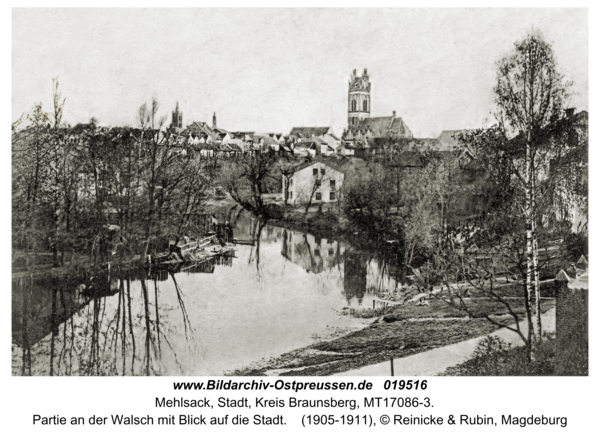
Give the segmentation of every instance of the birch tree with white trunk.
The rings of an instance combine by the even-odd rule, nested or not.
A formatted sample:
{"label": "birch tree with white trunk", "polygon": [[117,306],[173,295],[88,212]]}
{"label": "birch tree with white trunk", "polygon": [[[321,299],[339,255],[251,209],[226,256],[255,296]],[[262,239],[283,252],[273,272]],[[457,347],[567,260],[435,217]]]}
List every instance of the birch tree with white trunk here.
{"label": "birch tree with white trunk", "polygon": [[497,110],[494,114],[497,122],[490,142],[490,134],[480,135],[479,139],[486,137],[474,148],[479,149],[479,159],[487,162],[488,169],[501,162],[508,174],[506,187],[512,190],[513,197],[525,226],[526,236],[526,247],[525,290],[530,341],[531,359],[535,361],[536,347],[542,338],[538,254],[538,232],[536,227],[544,213],[548,213],[548,197],[552,195],[551,187],[561,174],[556,163],[563,159],[570,147],[567,138],[574,117],[565,111],[571,94],[571,84],[557,66],[552,48],[537,31],[533,31],[521,41],[516,42],[513,51],[497,63],[497,77],[494,91]]}

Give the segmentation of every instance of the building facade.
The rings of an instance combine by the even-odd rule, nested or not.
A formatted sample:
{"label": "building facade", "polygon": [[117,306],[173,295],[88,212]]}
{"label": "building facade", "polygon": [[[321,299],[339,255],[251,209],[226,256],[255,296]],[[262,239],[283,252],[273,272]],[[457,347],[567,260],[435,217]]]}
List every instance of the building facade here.
{"label": "building facade", "polygon": [[287,189],[287,197],[289,203],[306,203],[310,201],[314,203],[322,203],[337,202],[339,198],[344,178],[344,174],[323,162],[308,162],[297,167],[293,175],[288,182],[283,175],[283,197],[285,198]]}

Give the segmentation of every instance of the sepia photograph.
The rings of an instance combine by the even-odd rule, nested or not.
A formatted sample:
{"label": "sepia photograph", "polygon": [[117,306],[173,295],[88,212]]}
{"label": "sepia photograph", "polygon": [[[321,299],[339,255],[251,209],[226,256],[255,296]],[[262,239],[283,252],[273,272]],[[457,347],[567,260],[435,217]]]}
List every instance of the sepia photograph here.
{"label": "sepia photograph", "polygon": [[11,193],[11,376],[223,376],[227,377],[374,376],[588,376],[588,69],[588,8],[12,8]]}

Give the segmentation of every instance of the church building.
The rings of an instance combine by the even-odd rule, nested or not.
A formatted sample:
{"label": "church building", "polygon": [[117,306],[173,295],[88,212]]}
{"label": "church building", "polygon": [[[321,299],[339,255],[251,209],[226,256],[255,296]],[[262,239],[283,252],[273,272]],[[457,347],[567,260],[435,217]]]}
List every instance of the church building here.
{"label": "church building", "polygon": [[341,138],[347,143],[356,145],[361,144],[368,145],[370,138],[381,138],[387,136],[392,136],[400,138],[412,138],[413,136],[410,130],[401,117],[396,117],[396,112],[394,111],[391,116],[377,117],[371,117],[371,84],[366,68],[361,76],[357,75],[355,68],[349,80],[348,101],[348,126]]}

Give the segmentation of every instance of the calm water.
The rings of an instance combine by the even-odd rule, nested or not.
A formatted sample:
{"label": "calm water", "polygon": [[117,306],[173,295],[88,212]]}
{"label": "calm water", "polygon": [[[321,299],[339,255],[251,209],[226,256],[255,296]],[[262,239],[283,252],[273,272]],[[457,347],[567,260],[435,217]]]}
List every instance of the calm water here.
{"label": "calm water", "polygon": [[371,307],[374,291],[396,287],[396,281],[381,267],[382,261],[333,239],[321,239],[311,235],[262,224],[244,213],[234,220],[234,238],[256,240],[255,246],[238,245],[233,257],[218,258],[206,263],[173,271],[130,272],[113,270],[104,274],[58,280],[13,279],[13,334],[12,367],[14,375],[219,375],[312,343],[338,329],[356,325],[357,320],[339,313],[343,307]]}

